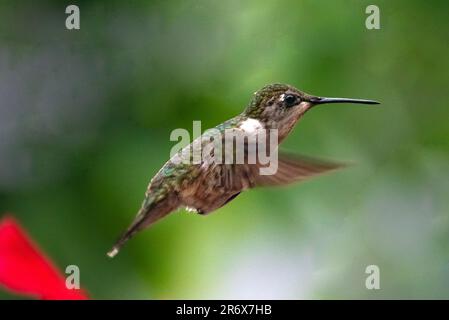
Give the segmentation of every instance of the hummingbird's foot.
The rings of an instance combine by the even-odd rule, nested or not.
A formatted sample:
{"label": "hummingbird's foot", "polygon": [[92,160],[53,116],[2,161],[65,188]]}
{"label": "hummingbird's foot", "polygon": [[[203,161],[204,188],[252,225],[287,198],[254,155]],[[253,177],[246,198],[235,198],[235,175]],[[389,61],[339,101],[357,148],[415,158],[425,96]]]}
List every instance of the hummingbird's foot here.
{"label": "hummingbird's foot", "polygon": [[185,207],[185,210],[190,213],[194,213],[203,214],[203,211],[200,209],[192,207]]}

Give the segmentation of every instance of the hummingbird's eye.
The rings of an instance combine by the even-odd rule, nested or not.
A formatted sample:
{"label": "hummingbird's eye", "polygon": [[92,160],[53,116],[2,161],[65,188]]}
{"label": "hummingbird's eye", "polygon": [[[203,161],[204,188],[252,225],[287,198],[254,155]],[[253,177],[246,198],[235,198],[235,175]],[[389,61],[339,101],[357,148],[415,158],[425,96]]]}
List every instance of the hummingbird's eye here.
{"label": "hummingbird's eye", "polygon": [[284,99],[285,104],[287,107],[291,107],[297,103],[297,99],[296,96],[292,95],[286,95]]}

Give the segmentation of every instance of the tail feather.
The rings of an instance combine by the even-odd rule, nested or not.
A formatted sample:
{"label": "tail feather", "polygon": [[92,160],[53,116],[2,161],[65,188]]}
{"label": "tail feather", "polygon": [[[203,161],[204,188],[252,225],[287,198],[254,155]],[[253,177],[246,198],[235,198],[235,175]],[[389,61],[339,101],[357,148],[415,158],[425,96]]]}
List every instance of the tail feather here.
{"label": "tail feather", "polygon": [[130,239],[139,231],[141,226],[145,219],[145,214],[143,213],[139,213],[137,217],[133,222],[129,228],[127,230],[115,243],[111,249],[107,254],[110,258],[112,258],[116,256],[120,250],[123,245]]}
{"label": "tail feather", "polygon": [[153,202],[145,201],[143,206],[139,211],[136,217],[128,229],[123,234],[115,243],[111,249],[107,254],[111,258],[117,255],[120,250],[125,243],[130,239],[138,232],[142,230],[146,227],[154,223],[168,214],[176,208],[176,204],[168,199],[161,200],[163,201]]}

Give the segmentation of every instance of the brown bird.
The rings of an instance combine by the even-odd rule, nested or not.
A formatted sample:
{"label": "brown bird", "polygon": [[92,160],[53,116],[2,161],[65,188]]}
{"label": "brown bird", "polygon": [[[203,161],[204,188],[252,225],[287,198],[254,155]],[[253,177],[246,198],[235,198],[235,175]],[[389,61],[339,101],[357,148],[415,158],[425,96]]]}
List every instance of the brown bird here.
{"label": "brown bird", "polygon": [[[269,174],[263,174],[262,169],[269,169],[270,164],[262,163],[259,158],[254,162],[247,161],[251,155],[258,152],[263,144],[268,151],[275,150],[268,142],[276,132],[276,144],[280,144],[286,138],[300,118],[315,105],[338,103],[378,104],[379,102],[371,100],[339,98],[326,98],[307,94],[289,85],[283,84],[270,84],[256,92],[243,113],[215,127],[212,133],[207,131],[188,146],[173,156],[160,170],[150,182],[141,208],[130,226],[108,253],[109,257],[114,257],[126,241],[139,231],[149,226],[178,208],[186,208],[201,214],[208,214],[235,199],[242,191],[259,186],[273,186],[284,185],[303,180],[342,167],[340,163],[329,162],[277,152],[276,171]],[[209,157],[201,157],[199,162],[193,163],[192,150],[205,150],[214,141],[222,141],[222,150],[225,151],[225,145],[229,142],[226,137],[228,132],[248,137],[256,136],[262,132],[268,132],[260,145],[254,146],[247,140],[240,148],[246,160],[242,163],[236,161],[229,163],[223,160],[223,156],[210,151]],[[239,146],[234,146],[231,152],[234,157],[239,151]]]}

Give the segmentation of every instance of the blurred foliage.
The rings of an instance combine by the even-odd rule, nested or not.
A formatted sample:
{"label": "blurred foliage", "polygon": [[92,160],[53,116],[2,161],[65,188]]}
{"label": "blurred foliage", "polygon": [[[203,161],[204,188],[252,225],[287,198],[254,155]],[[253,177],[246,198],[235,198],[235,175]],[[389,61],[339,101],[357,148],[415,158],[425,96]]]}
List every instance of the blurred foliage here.
{"label": "blurred foliage", "polygon": [[[12,212],[61,268],[73,263],[80,267],[82,284],[94,298],[154,299],[181,298],[449,298],[449,160],[449,115],[447,85],[449,81],[448,1],[375,1],[381,12],[381,30],[365,29],[365,9],[372,1],[281,0],[249,1],[188,0],[184,1],[76,1],[81,11],[81,31],[65,30],[65,8],[71,1],[1,1],[0,7],[0,212]],[[255,90],[272,82],[288,83],[316,95],[368,98],[383,102],[378,108],[349,105],[332,105],[315,109],[304,118],[282,147],[300,153],[358,163],[350,169],[287,188],[251,190],[207,218],[179,211],[133,239],[113,261],[104,255],[138,210],[148,182],[166,160],[174,143],[168,138],[174,128],[192,128],[192,120],[201,120],[204,130],[241,112]],[[365,289],[365,268],[372,263],[381,267],[381,291]],[[0,291],[0,299],[14,297]]]}

